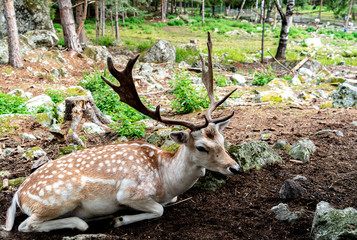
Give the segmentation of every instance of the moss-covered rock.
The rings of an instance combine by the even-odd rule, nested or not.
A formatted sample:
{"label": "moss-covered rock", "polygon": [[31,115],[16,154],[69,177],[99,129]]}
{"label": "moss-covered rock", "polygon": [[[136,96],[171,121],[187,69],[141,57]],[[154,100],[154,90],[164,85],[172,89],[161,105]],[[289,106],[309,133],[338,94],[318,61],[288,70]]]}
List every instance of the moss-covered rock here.
{"label": "moss-covered rock", "polygon": [[84,147],[76,145],[72,145],[70,146],[62,147],[60,148],[60,152],[58,156],[58,158],[62,157],[63,156],[79,150],[84,149]]}
{"label": "moss-covered rock", "polygon": [[282,160],[280,156],[265,142],[254,141],[252,142],[246,143],[239,145],[228,147],[228,151],[238,163],[243,170],[248,170],[254,168],[258,170],[262,168],[265,164],[276,162],[281,162]]}
{"label": "moss-covered rock", "polygon": [[352,107],[357,105],[357,87],[346,83],[343,83],[336,91],[332,93],[333,105],[333,107]]}
{"label": "moss-covered rock", "polygon": [[41,124],[42,126],[47,127],[51,127],[51,126],[53,123],[54,118],[52,114],[53,113],[47,112],[45,113],[38,113],[33,115],[33,120],[34,120]]}
{"label": "moss-covered rock", "polygon": [[200,178],[194,185],[193,188],[201,190],[216,191],[216,190],[221,188],[225,185],[227,177],[223,175],[216,173],[208,171],[206,171],[206,175],[205,176]]}
{"label": "moss-covered rock", "polygon": [[333,102],[331,101],[323,103],[322,103],[320,107],[321,109],[332,108],[333,108]]}
{"label": "moss-covered rock", "polygon": [[170,139],[170,137],[169,136],[172,131],[172,129],[167,128],[165,129],[160,129],[157,131],[151,134],[146,140],[146,142],[157,146],[160,147],[164,144],[166,140]]}
{"label": "moss-covered rock", "polygon": [[287,151],[291,148],[291,146],[288,141],[280,140],[279,140],[274,144],[273,149],[278,149],[282,150]]}
{"label": "moss-covered rock", "polygon": [[326,202],[321,202],[317,204],[316,211],[314,216],[312,228],[311,233],[312,238],[315,240],[340,239],[344,239],[348,240],[357,239],[357,210],[353,208],[347,208],[343,210],[339,210],[332,207]]}
{"label": "moss-covered rock", "polygon": [[314,143],[310,140],[306,138],[298,140],[296,143],[295,142],[292,146],[289,151],[289,154],[292,158],[300,160],[305,163],[307,163],[310,159],[311,154],[312,154],[316,151],[316,147]]}
{"label": "moss-covered rock", "polygon": [[289,87],[289,85],[287,81],[285,80],[280,79],[276,78],[277,79],[274,79],[267,84],[269,87],[274,88],[279,88],[281,89]]}
{"label": "moss-covered rock", "polygon": [[105,46],[98,46],[88,45],[85,49],[84,47],[83,54],[84,54],[88,57],[92,59],[97,62],[100,61],[106,61],[107,57],[111,55]]}
{"label": "moss-covered rock", "polygon": [[25,152],[22,156],[24,158],[29,160],[36,159],[41,158],[39,157],[45,156],[47,155],[45,151],[39,147],[32,147],[34,148],[30,148],[26,151]]}

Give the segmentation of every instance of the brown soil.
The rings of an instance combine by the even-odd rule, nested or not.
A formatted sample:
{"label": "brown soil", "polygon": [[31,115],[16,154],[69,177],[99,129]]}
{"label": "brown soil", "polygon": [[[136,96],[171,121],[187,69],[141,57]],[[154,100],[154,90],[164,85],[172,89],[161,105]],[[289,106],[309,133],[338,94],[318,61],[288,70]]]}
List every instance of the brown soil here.
{"label": "brown soil", "polygon": [[[357,140],[357,127],[350,123],[357,120],[357,108],[316,110],[312,106],[301,109],[284,106],[265,106],[244,106],[234,107],[235,115],[224,133],[226,140],[234,144],[258,140],[261,131],[268,129],[273,132],[273,137],[267,141],[271,146],[278,140],[288,140],[291,144],[302,138],[309,137],[316,145],[318,149],[307,164],[294,163],[285,151],[277,151],[284,161],[266,166],[261,171],[251,170],[229,178],[225,187],[214,192],[192,189],[180,196],[177,204],[166,208],[163,217],[154,220],[144,221],[114,229],[112,220],[106,220],[91,222],[90,227],[85,233],[96,234],[106,234],[108,239],[295,239],[309,239],[312,222],[316,204],[321,201],[326,201],[338,208],[357,207],[356,195],[357,185],[357,152],[355,148]],[[50,158],[56,159],[59,147],[66,145],[59,137],[51,142],[47,140],[46,130],[30,120],[17,124],[21,127],[14,133],[0,137],[0,146],[15,148],[19,146],[26,149],[38,145],[45,150]],[[276,220],[269,209],[284,201],[279,198],[279,190],[285,180],[295,177],[297,175],[304,175],[309,180],[300,182],[309,194],[299,199],[286,202],[292,211],[304,210],[304,215],[294,225]],[[16,228],[27,217],[18,210],[14,228],[10,233],[1,232],[0,236],[7,239],[61,239],[65,236],[73,236],[81,233],[74,230],[61,230],[48,233],[19,233]],[[30,174],[32,163],[21,158],[22,152],[16,151],[4,160],[0,161],[0,169],[11,171],[10,179],[27,176]],[[0,192],[0,224],[4,224],[6,212],[16,188]],[[89,138],[89,146],[102,145],[112,141],[114,134],[106,134],[100,137]],[[33,133],[43,139],[35,141],[22,140],[17,134],[22,131]],[[338,136],[334,133],[325,133],[321,135],[313,135],[318,131],[325,129],[340,130],[345,136]],[[12,89],[19,87],[7,80],[7,87]],[[184,115],[180,118],[190,119],[198,114]],[[42,84],[35,79],[30,84]],[[0,80],[2,87],[5,80]],[[16,75],[16,79],[22,75]]]}

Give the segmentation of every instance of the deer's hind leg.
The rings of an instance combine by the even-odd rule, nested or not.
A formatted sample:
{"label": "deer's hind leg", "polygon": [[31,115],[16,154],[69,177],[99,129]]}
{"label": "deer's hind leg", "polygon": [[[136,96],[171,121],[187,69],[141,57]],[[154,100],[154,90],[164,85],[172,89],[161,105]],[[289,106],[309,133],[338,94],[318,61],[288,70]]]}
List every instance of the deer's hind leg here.
{"label": "deer's hind leg", "polygon": [[58,229],[62,229],[66,228],[75,229],[75,228],[81,231],[85,231],[88,227],[87,223],[81,219],[77,217],[72,217],[60,219],[50,220],[42,220],[35,215],[37,214],[33,214],[20,224],[18,230],[21,232],[47,232]]}
{"label": "deer's hind leg", "polygon": [[156,218],[162,216],[164,210],[161,204],[158,203],[152,200],[129,200],[125,201],[121,201],[120,203],[126,206],[136,210],[142,211],[143,213],[132,215],[126,215],[119,217],[115,218],[115,227],[119,227],[125,225],[140,221],[145,220]]}

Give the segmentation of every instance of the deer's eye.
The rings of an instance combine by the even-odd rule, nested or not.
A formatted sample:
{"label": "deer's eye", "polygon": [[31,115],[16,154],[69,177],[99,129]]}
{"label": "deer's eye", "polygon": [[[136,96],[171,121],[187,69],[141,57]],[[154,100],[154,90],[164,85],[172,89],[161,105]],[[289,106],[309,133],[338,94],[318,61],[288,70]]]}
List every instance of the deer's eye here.
{"label": "deer's eye", "polygon": [[201,146],[197,146],[196,149],[201,152],[205,152],[208,153],[208,149],[204,148],[206,147]]}

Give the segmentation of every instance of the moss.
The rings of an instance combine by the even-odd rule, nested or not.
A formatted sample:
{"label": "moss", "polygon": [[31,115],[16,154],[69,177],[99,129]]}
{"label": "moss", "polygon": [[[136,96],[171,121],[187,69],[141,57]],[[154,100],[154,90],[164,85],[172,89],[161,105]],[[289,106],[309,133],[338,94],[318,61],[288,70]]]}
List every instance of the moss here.
{"label": "moss", "polygon": [[15,125],[12,124],[15,119],[21,117],[25,116],[24,115],[16,114],[10,114],[8,115],[2,115],[0,118],[0,134],[5,134],[10,132],[19,128],[19,126]]}
{"label": "moss", "polygon": [[179,144],[175,143],[172,144],[168,146],[161,146],[162,149],[166,151],[173,152],[177,151],[180,146]]}
{"label": "moss", "polygon": [[[26,179],[26,177],[20,177],[18,178],[9,180],[9,186],[13,186],[12,187],[21,185]],[[4,183],[0,182],[0,188],[2,188],[3,184]]]}
{"label": "moss", "polygon": [[6,68],[4,72],[5,74],[9,75],[14,72],[13,71],[11,68]]}
{"label": "moss", "polygon": [[72,88],[68,88],[67,87],[66,92],[68,95],[68,96],[72,97],[73,96],[86,96],[87,94],[87,92],[83,89],[79,87],[70,87]]}
{"label": "moss", "polygon": [[272,93],[270,94],[269,94],[262,96],[261,100],[260,98],[261,102],[276,102],[281,103],[283,101],[281,95],[280,97],[278,93]]}
{"label": "moss", "polygon": [[39,147],[34,147],[30,148],[24,153],[22,157],[26,159],[34,159],[34,158],[46,155],[46,153]]}
{"label": "moss", "polygon": [[320,109],[333,108],[333,103],[334,102],[331,101],[323,103],[320,107]]}
{"label": "moss", "polygon": [[216,190],[221,188],[225,185],[227,177],[218,173],[214,173],[209,171],[207,171],[206,175],[198,180],[194,185],[193,188],[200,189],[198,190],[203,190],[216,191]]}
{"label": "moss", "polygon": [[76,145],[71,145],[73,146],[69,146],[60,148],[60,152],[58,156],[58,158],[62,157],[63,156],[79,150],[84,149],[85,149],[84,147]]}

